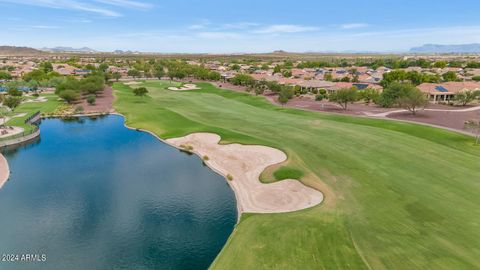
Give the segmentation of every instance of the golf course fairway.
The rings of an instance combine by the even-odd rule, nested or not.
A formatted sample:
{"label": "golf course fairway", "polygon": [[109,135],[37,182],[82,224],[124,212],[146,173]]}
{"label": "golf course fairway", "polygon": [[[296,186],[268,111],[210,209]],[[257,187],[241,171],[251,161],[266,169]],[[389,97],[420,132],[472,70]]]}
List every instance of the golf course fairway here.
{"label": "golf course fairway", "polygon": [[[212,269],[480,269],[480,147],[473,146],[473,138],[446,130],[407,123],[318,113],[280,107],[271,104],[262,97],[217,88],[207,83],[197,84],[202,90],[170,91],[165,89],[180,84],[161,81],[149,81],[133,86],[116,83],[114,109],[125,116],[127,126],[149,130],[164,139],[184,136],[196,132],[207,132],[219,134],[223,143],[259,144],[280,149],[288,155],[287,163],[266,169],[260,180],[267,182],[294,176],[305,184],[323,192],[325,196],[323,203],[315,207],[295,212],[279,214],[244,214],[225,246],[212,265]],[[147,96],[134,96],[131,87],[146,87],[149,92]]]}

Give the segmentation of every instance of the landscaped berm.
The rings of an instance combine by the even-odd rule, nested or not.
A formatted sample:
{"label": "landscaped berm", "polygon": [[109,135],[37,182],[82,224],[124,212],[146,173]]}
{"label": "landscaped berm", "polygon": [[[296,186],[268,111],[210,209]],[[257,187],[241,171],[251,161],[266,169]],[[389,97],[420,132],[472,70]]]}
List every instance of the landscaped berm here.
{"label": "landscaped berm", "polygon": [[[270,104],[262,97],[215,88],[208,84],[198,82],[199,91],[169,91],[170,82],[150,81],[137,85],[146,87],[149,92],[147,97],[135,97],[130,86],[118,83],[114,85],[116,99],[114,108],[126,116],[127,125],[152,131],[163,139],[180,137],[199,132],[215,133],[221,136],[223,143],[257,144],[279,149],[289,156],[286,162],[268,167],[261,176],[263,182],[278,181],[285,178],[297,178],[303,183],[324,193],[324,201],[317,206],[289,213],[261,214],[244,213],[229,240],[211,267],[215,269],[480,269],[480,147],[474,147],[472,137],[436,128],[399,122],[316,113],[280,107]],[[242,181],[233,175],[232,181]]]}

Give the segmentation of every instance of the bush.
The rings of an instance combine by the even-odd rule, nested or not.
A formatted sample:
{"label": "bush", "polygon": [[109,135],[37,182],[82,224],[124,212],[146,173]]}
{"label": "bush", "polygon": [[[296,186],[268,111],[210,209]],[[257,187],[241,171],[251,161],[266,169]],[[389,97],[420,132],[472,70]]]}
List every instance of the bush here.
{"label": "bush", "polygon": [[137,96],[145,96],[148,92],[148,90],[144,87],[138,87],[140,88],[135,88],[133,91],[134,95]]}
{"label": "bush", "polygon": [[79,105],[75,107],[74,112],[74,113],[78,114],[76,113],[83,113],[84,109],[83,106]]}
{"label": "bush", "polygon": [[410,83],[403,83],[393,82],[386,88],[384,90],[380,96],[379,101],[378,100],[379,105],[386,108],[390,108],[396,104],[398,99],[405,96],[412,88],[416,88]]}
{"label": "bush", "polygon": [[283,86],[281,90],[280,91],[278,101],[283,105],[287,103],[289,99],[293,98],[294,92],[293,88],[287,86]]}
{"label": "bush", "polygon": [[210,158],[206,155],[204,155],[203,158],[204,161],[208,161],[209,159]]}
{"label": "bush", "polygon": [[65,100],[69,104],[75,101],[79,98],[80,95],[76,92],[73,90],[63,90],[59,95],[59,97]]}
{"label": "bush", "polygon": [[227,177],[226,175],[227,180],[232,181],[233,180],[233,176],[231,174],[227,174]]}
{"label": "bush", "polygon": [[274,178],[277,180],[291,179],[295,179],[299,180],[300,179],[304,176],[304,172],[300,170],[293,168],[285,166],[282,166],[273,173]]}
{"label": "bush", "polygon": [[9,96],[5,98],[3,102],[3,105],[6,106],[12,110],[12,111],[21,104],[21,99],[22,98],[13,96]]}
{"label": "bush", "polygon": [[363,99],[366,104],[370,104],[373,100],[374,103],[378,102],[380,95],[378,91],[374,89],[368,88],[360,92],[360,98],[362,101]]}
{"label": "bush", "polygon": [[88,101],[86,102],[90,105],[94,105],[96,101],[96,97],[93,95],[89,95],[86,100]]}
{"label": "bush", "polygon": [[342,110],[346,110],[349,102],[353,102],[357,100],[358,99],[358,95],[357,90],[354,86],[353,88],[344,88],[336,90],[335,92],[329,95],[329,100],[338,104],[344,109]]}
{"label": "bush", "polygon": [[19,97],[23,95],[23,92],[15,88],[12,88],[7,91],[8,95],[12,96]]}

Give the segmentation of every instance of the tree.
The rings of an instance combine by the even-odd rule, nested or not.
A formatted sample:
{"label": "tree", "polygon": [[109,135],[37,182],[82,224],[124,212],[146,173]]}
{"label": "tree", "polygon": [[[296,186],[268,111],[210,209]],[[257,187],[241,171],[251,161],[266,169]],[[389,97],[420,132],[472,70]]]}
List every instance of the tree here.
{"label": "tree", "polygon": [[442,76],[444,81],[457,81],[458,78],[457,77],[456,73],[452,71],[449,71],[445,73]]}
{"label": "tree", "polygon": [[414,88],[408,88],[407,92],[402,96],[400,96],[397,100],[397,104],[398,102],[399,106],[410,111],[414,115],[415,115],[418,108],[421,107],[425,107],[428,101],[427,100],[425,94],[421,92],[418,88],[412,87]]}
{"label": "tree", "polygon": [[327,81],[333,81],[333,75],[330,73],[326,73],[324,76],[324,80]]}
{"label": "tree", "polygon": [[76,91],[72,90],[63,90],[59,95],[59,97],[66,101],[66,102],[70,104],[77,100],[80,96]]}
{"label": "tree", "polygon": [[281,66],[280,65],[276,65],[273,70],[273,74],[280,73],[281,73]]}
{"label": "tree", "polygon": [[250,86],[254,85],[255,81],[254,78],[249,75],[245,74],[236,74],[231,80],[232,84],[237,85]]}
{"label": "tree", "polygon": [[19,97],[23,95],[23,92],[19,90],[16,88],[10,88],[7,92],[8,95],[12,96]]}
{"label": "tree", "polygon": [[213,81],[217,81],[221,80],[221,74],[217,72],[213,71],[211,72],[209,72],[208,77],[208,79]]}
{"label": "tree", "polygon": [[135,96],[145,96],[148,92],[148,90],[144,87],[141,87],[133,89],[133,92]]}
{"label": "tree", "polygon": [[434,67],[437,68],[444,68],[446,67],[448,63],[445,61],[438,61],[434,63]]}
{"label": "tree", "polygon": [[23,75],[23,79],[28,82],[28,81],[33,80],[41,81],[45,79],[47,79],[47,75],[43,70],[39,69],[37,69]]}
{"label": "tree", "polygon": [[235,64],[230,68],[235,71],[239,71],[240,70],[240,66],[237,64]]}
{"label": "tree", "polygon": [[348,103],[356,101],[358,98],[358,94],[357,89],[353,87],[354,88],[342,88],[329,95],[329,100],[338,104],[342,107],[343,110],[347,110]]}
{"label": "tree", "polygon": [[463,106],[465,106],[473,101],[478,97],[480,97],[480,91],[467,90],[467,91],[462,92],[457,94],[454,99],[455,101]]}
{"label": "tree", "polygon": [[53,67],[52,63],[47,61],[48,62],[43,62],[40,64],[40,68],[45,72],[43,73],[48,73],[53,71]]}
{"label": "tree", "polygon": [[283,77],[287,78],[292,77],[292,73],[291,70],[284,70],[282,73]]}
{"label": "tree", "polygon": [[139,71],[135,69],[130,69],[127,73],[127,75],[133,77],[135,80],[135,78],[140,77],[140,71]]}
{"label": "tree", "polygon": [[90,105],[94,105],[96,101],[96,99],[95,95],[89,95],[86,100],[88,101],[86,102]]}
{"label": "tree", "polygon": [[8,96],[10,97],[6,97],[3,102],[3,105],[9,107],[13,112],[17,106],[18,107],[21,103],[21,99],[20,97],[12,96]]}
{"label": "tree", "polygon": [[377,90],[369,88],[359,92],[359,99],[363,100],[366,104],[370,104],[373,100],[373,102],[377,102],[380,96],[379,92]]}
{"label": "tree", "polygon": [[115,72],[113,73],[112,74],[112,78],[116,80],[118,82],[121,77],[122,77],[120,73],[119,72]]}
{"label": "tree", "polygon": [[[473,75],[472,80],[476,81],[480,81],[480,76],[474,76]],[[1,77],[0,76],[0,78],[1,78]]]}
{"label": "tree", "polygon": [[328,98],[327,91],[325,89],[321,89],[316,92],[319,93],[315,96],[315,100],[318,101],[322,101],[324,99]]}
{"label": "tree", "polygon": [[379,101],[379,105],[386,108],[389,108],[396,104],[398,98],[405,96],[405,94],[412,88],[416,88],[410,83],[409,83],[392,82],[388,87],[384,89],[384,90],[380,96]]}
{"label": "tree", "polygon": [[287,86],[283,86],[280,91],[278,101],[283,105],[285,105],[288,101],[288,100],[292,98],[294,94],[294,92],[293,88]]}
{"label": "tree", "polygon": [[468,120],[470,121],[466,121],[464,126],[466,130],[467,129],[473,131],[475,135],[475,144],[479,144],[480,142],[480,120]]}
{"label": "tree", "polygon": [[106,72],[109,67],[109,65],[105,63],[103,63],[99,65],[98,70],[104,72]]}
{"label": "tree", "polygon": [[[8,114],[8,111],[7,107],[3,106],[1,106],[0,109],[0,119],[2,119],[0,126],[5,126],[6,122],[6,118]],[[1,95],[0,96],[2,96],[3,99],[3,95]]]}
{"label": "tree", "polygon": [[0,71],[0,80],[11,80],[12,78],[10,74],[4,71]]}
{"label": "tree", "polygon": [[165,72],[163,68],[164,67],[159,67],[155,69],[154,76],[160,80],[165,76]]}

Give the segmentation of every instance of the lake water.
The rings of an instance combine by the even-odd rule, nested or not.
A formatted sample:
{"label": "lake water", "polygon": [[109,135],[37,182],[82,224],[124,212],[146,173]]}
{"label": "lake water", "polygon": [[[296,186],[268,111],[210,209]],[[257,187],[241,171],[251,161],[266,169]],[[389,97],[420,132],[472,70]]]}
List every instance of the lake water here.
{"label": "lake water", "polygon": [[94,119],[83,118],[67,121],[56,119],[44,120],[41,125],[41,139],[25,146],[4,152],[11,170],[10,179],[0,191],[0,253],[4,259],[17,259],[6,254],[18,255],[31,254],[42,262],[0,262],[0,269],[164,269],[206,269],[218,254],[234,227],[237,215],[235,197],[225,180],[206,167],[197,156],[185,154],[159,141],[150,134],[127,129],[123,125],[123,116],[108,116]]}

